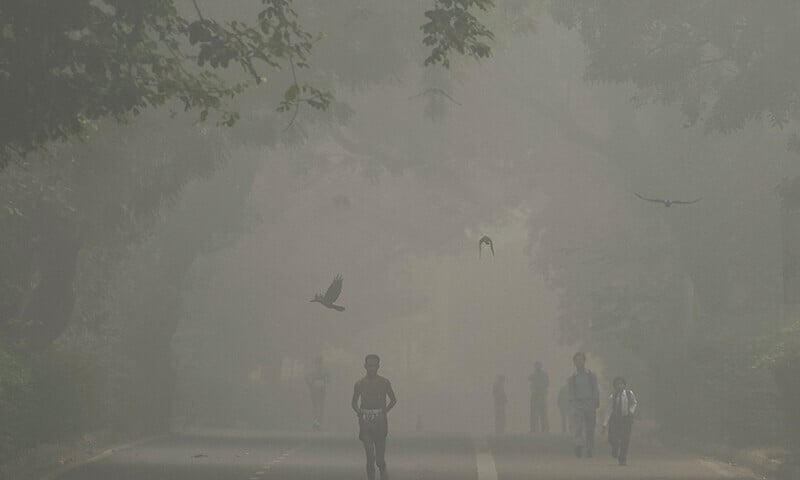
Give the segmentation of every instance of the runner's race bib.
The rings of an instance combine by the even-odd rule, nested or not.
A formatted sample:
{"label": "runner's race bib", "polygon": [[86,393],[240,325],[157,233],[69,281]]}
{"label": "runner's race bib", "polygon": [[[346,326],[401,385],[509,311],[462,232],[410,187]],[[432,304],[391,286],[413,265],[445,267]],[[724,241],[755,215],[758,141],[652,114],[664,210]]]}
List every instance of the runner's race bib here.
{"label": "runner's race bib", "polygon": [[361,409],[361,417],[364,422],[369,423],[376,422],[380,417],[382,413],[382,409]]}

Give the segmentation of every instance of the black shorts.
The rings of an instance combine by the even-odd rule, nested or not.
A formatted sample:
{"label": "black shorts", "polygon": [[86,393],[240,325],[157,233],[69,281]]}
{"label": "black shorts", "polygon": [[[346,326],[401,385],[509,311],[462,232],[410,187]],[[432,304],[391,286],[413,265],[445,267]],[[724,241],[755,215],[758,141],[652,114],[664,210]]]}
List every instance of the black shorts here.
{"label": "black shorts", "polygon": [[382,412],[376,415],[359,415],[359,439],[362,441],[376,440],[384,438],[388,435],[388,420],[385,413]]}

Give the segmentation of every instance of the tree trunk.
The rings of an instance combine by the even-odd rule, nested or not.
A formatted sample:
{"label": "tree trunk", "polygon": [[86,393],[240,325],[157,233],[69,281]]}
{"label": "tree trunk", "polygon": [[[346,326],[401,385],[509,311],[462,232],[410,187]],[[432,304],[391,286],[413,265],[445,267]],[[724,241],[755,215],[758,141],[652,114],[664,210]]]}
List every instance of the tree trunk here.
{"label": "tree trunk", "polygon": [[34,226],[35,238],[37,238],[35,271],[39,278],[29,301],[23,308],[21,315],[22,324],[16,333],[20,337],[26,340],[33,349],[40,349],[49,345],[64,332],[69,322],[75,301],[73,283],[77,270],[79,253],[82,246],[79,236],[71,232],[71,226],[64,220],[40,208]]}

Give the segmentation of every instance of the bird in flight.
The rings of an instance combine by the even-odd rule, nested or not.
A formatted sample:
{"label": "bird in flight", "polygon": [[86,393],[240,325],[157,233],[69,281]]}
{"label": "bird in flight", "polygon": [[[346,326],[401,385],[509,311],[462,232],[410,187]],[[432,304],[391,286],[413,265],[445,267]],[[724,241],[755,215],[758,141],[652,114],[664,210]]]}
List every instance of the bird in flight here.
{"label": "bird in flight", "polygon": [[488,245],[493,256],[494,256],[494,252],[493,243],[490,237],[489,237],[485,235],[479,239],[479,257],[481,256],[482,250],[483,245]]}
{"label": "bird in flight", "polygon": [[669,207],[674,204],[679,205],[686,205],[695,203],[701,200],[702,197],[691,201],[669,200],[660,199],[654,198],[650,198],[644,197],[639,194],[634,192],[637,197],[643,200],[659,203],[663,204],[665,207]]}
{"label": "bird in flight", "polygon": [[433,94],[443,96],[449,100],[456,105],[461,106],[462,104],[457,101],[451,96],[447,92],[440,88],[435,87],[426,90],[420,94],[410,97],[409,96],[409,100],[425,95],[429,94]]}
{"label": "bird in flight", "polygon": [[309,302],[317,302],[328,308],[336,310],[340,312],[345,310],[345,307],[333,304],[341,294],[343,281],[341,274],[339,274],[334,279],[324,295],[319,294],[315,294],[314,298]]}

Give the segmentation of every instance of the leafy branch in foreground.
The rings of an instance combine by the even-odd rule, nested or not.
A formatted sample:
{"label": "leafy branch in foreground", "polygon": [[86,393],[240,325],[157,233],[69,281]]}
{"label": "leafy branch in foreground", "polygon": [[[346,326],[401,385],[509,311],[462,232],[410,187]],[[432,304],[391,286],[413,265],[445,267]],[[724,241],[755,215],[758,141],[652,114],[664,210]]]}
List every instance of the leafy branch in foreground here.
{"label": "leafy branch in foreground", "polygon": [[[312,35],[301,28],[291,0],[262,0],[263,7],[253,25],[241,21],[219,22],[204,16],[197,3],[193,2],[198,19],[191,20],[177,13],[174,0],[154,0],[146,2],[130,2],[122,0],[71,0],[67,2],[8,0],[0,7],[0,105],[6,120],[0,130],[0,168],[14,155],[21,156],[54,140],[65,140],[84,131],[87,124],[106,116],[123,121],[147,108],[177,101],[187,110],[199,110],[202,120],[213,110],[220,114],[219,124],[232,125],[239,115],[224,108],[224,101],[240,93],[251,83],[260,84],[266,79],[262,68],[279,69],[287,63],[300,68],[308,67],[307,57],[312,48]],[[216,70],[228,68],[232,63],[237,65],[253,80],[233,83],[221,79]],[[319,92],[308,99],[289,99],[288,103],[304,102],[317,108],[325,108],[330,95]],[[298,86],[296,76],[291,89]]]}
{"label": "leafy branch in foreground", "polygon": [[461,55],[468,55],[477,59],[489,57],[491,53],[491,48],[486,42],[494,39],[494,34],[479,21],[471,12],[476,9],[487,11],[494,6],[494,2],[490,0],[435,0],[433,9],[426,11],[425,16],[430,20],[421,27],[424,33],[423,44],[434,48],[424,62],[425,66],[439,64],[448,69],[450,65],[450,53],[453,49]]}

